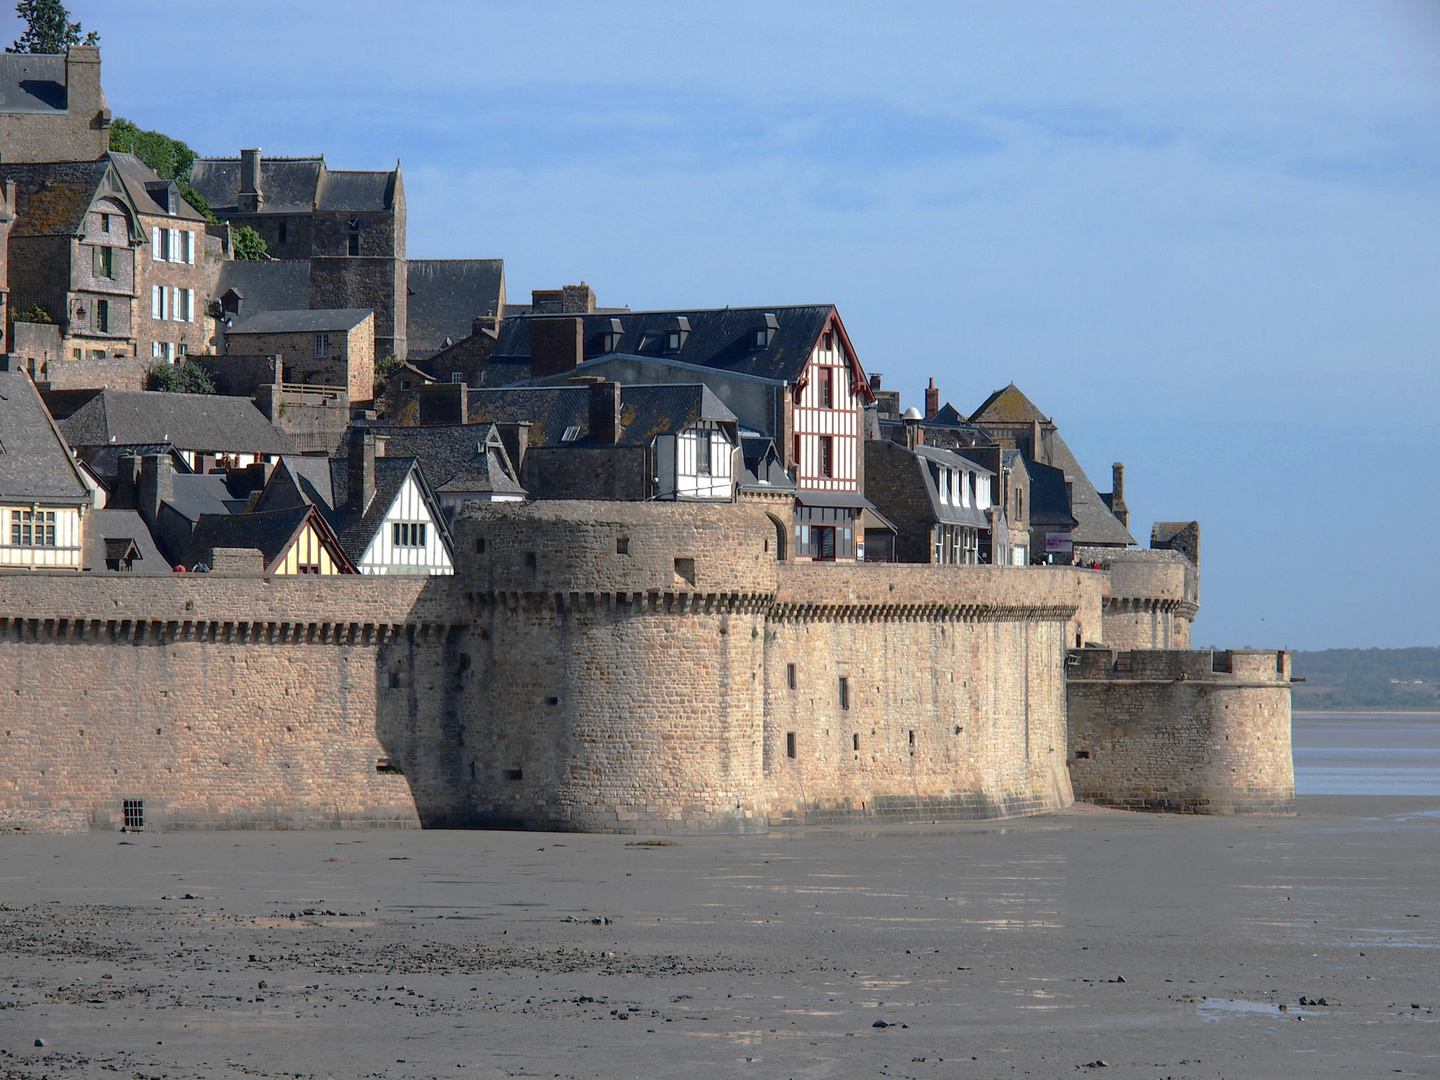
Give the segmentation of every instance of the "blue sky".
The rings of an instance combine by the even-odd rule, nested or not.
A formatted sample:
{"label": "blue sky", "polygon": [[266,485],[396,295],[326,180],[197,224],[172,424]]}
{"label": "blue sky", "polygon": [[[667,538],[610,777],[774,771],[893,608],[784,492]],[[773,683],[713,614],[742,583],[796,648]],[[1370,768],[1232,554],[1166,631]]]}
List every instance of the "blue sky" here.
{"label": "blue sky", "polygon": [[1155,519],[1201,519],[1203,593],[1197,643],[1307,648],[1439,644],[1440,578],[1431,552],[1440,530],[1438,342],[1440,338],[1440,6],[1396,0],[1355,3],[621,3],[253,2],[240,8],[191,0],[72,0],[73,14],[102,35],[105,87],[114,112],[218,154],[257,144],[270,154],[324,153],[333,167],[381,167],[403,160],[412,257],[503,256],[512,295],[585,279],[604,302],[646,307],[835,301],[866,366],[914,401],[930,376],[964,413],[1012,379],[1053,417],[1093,478],[1106,487],[1110,461],[1124,459],[1137,536]]}

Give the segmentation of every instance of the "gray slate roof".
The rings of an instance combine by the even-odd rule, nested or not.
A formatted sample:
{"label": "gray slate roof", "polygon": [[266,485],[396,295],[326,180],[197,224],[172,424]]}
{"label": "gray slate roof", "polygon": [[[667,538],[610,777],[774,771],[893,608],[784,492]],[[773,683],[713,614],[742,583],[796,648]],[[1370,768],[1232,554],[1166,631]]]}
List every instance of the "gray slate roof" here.
{"label": "gray slate roof", "polygon": [[247,319],[262,312],[277,310],[295,310],[309,306],[310,293],[310,261],[306,260],[233,260],[222,263],[215,292],[217,298],[233,289],[242,299],[238,318]]}
{"label": "gray slate roof", "polygon": [[319,210],[326,211],[378,212],[389,209],[393,202],[396,171],[326,170],[322,174],[319,197]]}
{"label": "gray slate roof", "polygon": [[66,505],[83,505],[91,501],[90,492],[58,428],[52,420],[32,382],[24,372],[0,372],[0,500],[41,501]]}
{"label": "gray slate roof", "polygon": [[[611,330],[612,320],[621,323],[620,341],[609,352],[680,361],[694,365],[775,380],[793,381],[801,374],[828,319],[836,313],[833,304],[637,312],[573,316],[549,315],[509,317],[502,322],[493,356],[497,362],[527,362],[530,354],[530,319],[576,317],[583,318],[586,357],[599,356],[605,351],[600,344],[601,336]],[[666,332],[679,316],[688,320],[690,331],[678,353],[665,351]],[[776,316],[778,327],[767,347],[754,347],[754,331],[764,327],[767,313]]]}
{"label": "gray slate roof", "polygon": [[227,336],[264,333],[349,332],[373,314],[371,309],[346,308],[339,309],[270,310],[247,316],[237,321],[226,332]]}
{"label": "gray slate roof", "polygon": [[7,53],[0,54],[0,113],[41,113],[63,111],[68,107],[66,56],[62,54]]}
{"label": "gray slate roof", "polygon": [[[323,168],[323,157],[290,158],[261,156],[260,187],[264,195],[262,213],[312,213],[316,207],[320,173]],[[193,164],[190,181],[192,187],[210,204],[212,211],[219,217],[238,213],[240,182],[240,162],[238,158],[198,158]]]}
{"label": "gray slate roof", "polygon": [[[146,185],[163,182],[159,176],[137,156],[127,152],[110,151],[106,156],[112,161],[130,199],[141,213],[170,216],[166,207],[159,204],[151,195]],[[195,222],[205,222],[204,216],[181,197],[177,203],[177,212],[173,217]]]}
{"label": "gray slate roof", "polygon": [[382,433],[386,444],[386,460],[393,455],[419,458],[423,461],[425,474],[437,492],[490,492],[524,496],[524,492],[493,423],[420,427],[394,427]]}
{"label": "gray slate roof", "polygon": [[[86,213],[100,192],[101,182],[112,167],[107,157],[89,161],[44,163],[6,163],[0,160],[0,180],[13,180],[16,184],[16,220],[11,232],[12,237],[35,236],[59,236],[72,237],[82,232]],[[103,192],[128,207],[129,199],[123,193]]]}
{"label": "gray slate roof", "polygon": [[119,547],[117,541],[131,541],[138,553],[129,574],[158,575],[173,573],[172,568],[157,548],[149,530],[138,513],[133,510],[99,509],[90,511],[86,516],[86,530],[84,546],[84,565],[87,570],[102,573],[106,572],[107,549],[113,546]]}
{"label": "gray slate roof", "polygon": [[455,259],[417,260],[408,260],[407,342],[410,357],[424,358],[440,350],[445,339],[457,342],[470,335],[475,316],[497,316],[504,293],[504,265],[502,259]]}
{"label": "gray slate roof", "polygon": [[[589,386],[539,387],[471,389],[468,395],[470,423],[531,422],[529,441],[531,446],[585,445],[588,440]],[[662,385],[626,385],[621,387],[621,434],[618,445],[648,445],[658,434],[677,433],[700,420],[735,423],[735,414],[704,384],[670,384]],[[580,437],[567,443],[561,439],[568,427],[579,427]]]}
{"label": "gray slate roof", "polygon": [[70,444],[83,452],[116,444],[169,444],[181,450],[275,455],[295,452],[291,438],[273,426],[248,399],[238,397],[115,390],[103,390],[64,421],[61,428]]}
{"label": "gray slate roof", "polygon": [[262,552],[267,568],[280,554],[312,511],[309,505],[270,512],[229,515],[202,515],[186,545],[180,561],[188,568],[204,560],[211,548],[257,549]]}

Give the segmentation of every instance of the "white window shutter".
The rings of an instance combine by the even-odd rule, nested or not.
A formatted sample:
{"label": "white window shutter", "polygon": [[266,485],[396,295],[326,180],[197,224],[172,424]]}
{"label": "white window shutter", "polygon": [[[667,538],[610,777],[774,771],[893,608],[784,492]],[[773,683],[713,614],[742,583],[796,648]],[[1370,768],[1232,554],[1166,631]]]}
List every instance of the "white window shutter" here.
{"label": "white window shutter", "polygon": [[161,240],[162,230],[157,226],[152,226],[152,262],[157,261],[163,261]]}
{"label": "white window shutter", "polygon": [[152,318],[157,319],[162,319],[162,307],[161,290],[160,286],[152,286]]}
{"label": "white window shutter", "polygon": [[185,241],[184,245],[185,251],[185,261],[189,264],[193,265],[195,260],[194,245],[195,234],[191,231],[185,231]]}
{"label": "white window shutter", "polygon": [[185,321],[194,323],[194,289],[185,289]]}
{"label": "white window shutter", "polygon": [[182,257],[179,244],[179,229],[169,229],[169,238],[168,253],[170,261],[180,261]]}

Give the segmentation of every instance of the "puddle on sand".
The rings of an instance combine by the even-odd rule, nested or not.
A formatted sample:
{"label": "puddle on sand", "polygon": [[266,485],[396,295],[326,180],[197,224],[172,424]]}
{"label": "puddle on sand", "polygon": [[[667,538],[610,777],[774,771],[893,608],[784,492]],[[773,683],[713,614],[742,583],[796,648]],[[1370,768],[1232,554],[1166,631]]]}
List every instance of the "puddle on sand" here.
{"label": "puddle on sand", "polygon": [[1207,998],[1197,1003],[1197,1012],[1204,1021],[1217,1021],[1227,1015],[1246,1014],[1266,1015],[1278,1019],[1287,1019],[1300,1016],[1312,1017],[1322,1014],[1306,1011],[1298,1007],[1287,1005],[1283,1012],[1281,1005],[1262,1002],[1256,1002],[1239,999]]}

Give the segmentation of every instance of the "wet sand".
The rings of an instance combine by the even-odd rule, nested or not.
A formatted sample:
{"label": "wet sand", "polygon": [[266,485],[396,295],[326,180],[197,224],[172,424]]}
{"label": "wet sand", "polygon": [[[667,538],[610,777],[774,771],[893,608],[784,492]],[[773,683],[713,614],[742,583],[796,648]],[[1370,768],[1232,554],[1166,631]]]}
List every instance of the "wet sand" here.
{"label": "wet sand", "polygon": [[1440,798],[1305,797],[1294,820],[1169,818],[1082,807],[1057,815],[925,834],[811,829],[758,839],[684,838],[675,846],[638,846],[625,837],[476,832],[120,834],[0,838],[0,1077],[755,1077],[1001,1077],[1212,1078],[1440,1075]]}

